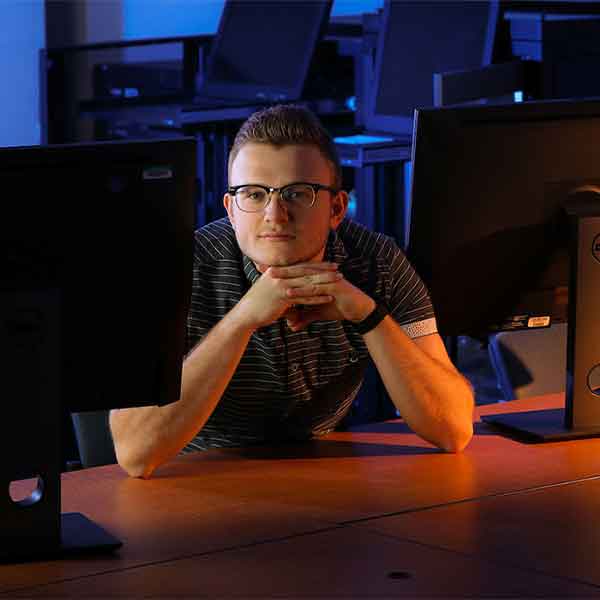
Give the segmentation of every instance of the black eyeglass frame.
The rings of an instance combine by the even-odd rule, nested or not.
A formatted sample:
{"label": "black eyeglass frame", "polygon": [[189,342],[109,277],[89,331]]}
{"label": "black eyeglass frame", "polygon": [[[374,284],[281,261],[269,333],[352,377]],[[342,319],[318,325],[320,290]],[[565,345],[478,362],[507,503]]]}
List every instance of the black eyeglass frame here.
{"label": "black eyeglass frame", "polygon": [[[280,187],[272,187],[261,184],[255,184],[251,183],[227,187],[227,194],[233,197],[236,204],[241,211],[253,213],[265,210],[271,201],[273,192],[278,192],[282,198],[282,193],[285,189],[293,186],[304,185],[310,187],[313,192],[313,199],[310,205],[302,207],[310,208],[314,205],[318,193],[322,190],[327,191],[336,196],[340,190],[322,184],[299,181],[300,182],[293,182]],[[237,191],[240,189],[247,187],[256,187],[265,191],[268,195],[268,200],[264,206],[258,210],[254,211],[248,211],[240,206],[237,199]]]}

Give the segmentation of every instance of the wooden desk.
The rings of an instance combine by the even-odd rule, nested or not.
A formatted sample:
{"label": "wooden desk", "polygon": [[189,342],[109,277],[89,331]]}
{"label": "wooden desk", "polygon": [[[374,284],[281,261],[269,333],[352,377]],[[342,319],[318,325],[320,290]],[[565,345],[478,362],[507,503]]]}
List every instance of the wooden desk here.
{"label": "wooden desk", "polygon": [[399,539],[407,540],[493,562],[498,565],[513,566],[528,570],[532,573],[552,575],[596,586],[595,595],[600,595],[600,477],[592,479],[450,506],[385,518],[355,526]]}
{"label": "wooden desk", "polygon": [[138,598],[142,597],[179,598],[319,598],[394,598],[503,597],[524,598],[532,596],[570,598],[592,596],[600,591],[592,586],[508,566],[497,565],[484,560],[351,527],[343,528],[220,552],[124,570],[12,592],[10,598],[61,597],[69,596],[74,598],[105,597]]}
{"label": "wooden desk", "polygon": [[[109,579],[120,582],[143,566],[189,560],[191,565],[202,556],[230,556],[225,551],[242,552],[243,547],[265,547],[271,543],[290,549],[291,558],[311,545],[310,539],[323,539],[342,546],[335,560],[346,563],[347,536],[360,535],[357,525],[374,526],[403,513],[426,514],[426,509],[600,476],[600,440],[582,440],[542,445],[526,445],[494,434],[485,424],[476,423],[477,434],[464,454],[454,455],[439,452],[407,430],[401,420],[364,426],[350,432],[335,432],[314,443],[247,450],[218,450],[184,456],[158,470],[150,481],[130,479],[116,465],[63,475],[63,511],[81,511],[124,540],[125,546],[113,556],[90,559],[0,566],[0,592],[15,594],[19,588],[32,595],[31,586],[110,573]],[[478,414],[561,406],[561,395],[479,407]],[[360,542],[377,554],[384,545],[379,534]],[[351,557],[348,577],[361,573],[361,554]],[[298,563],[308,565],[318,559],[319,543]],[[488,580],[502,582],[507,576],[499,574],[497,580],[491,574]],[[55,596],[60,588],[42,587]],[[424,557],[419,564],[427,564],[435,558]],[[508,589],[503,583],[498,592]]]}

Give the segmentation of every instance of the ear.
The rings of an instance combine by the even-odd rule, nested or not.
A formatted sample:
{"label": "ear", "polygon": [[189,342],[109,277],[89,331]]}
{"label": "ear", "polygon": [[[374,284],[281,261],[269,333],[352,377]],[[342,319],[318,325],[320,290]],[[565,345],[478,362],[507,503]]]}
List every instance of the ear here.
{"label": "ear", "polygon": [[230,221],[233,227],[235,228],[234,215],[234,200],[227,192],[223,198],[223,203]]}
{"label": "ear", "polygon": [[348,196],[347,191],[341,190],[331,199],[330,216],[330,227],[335,230],[344,218],[346,214],[348,205]]}

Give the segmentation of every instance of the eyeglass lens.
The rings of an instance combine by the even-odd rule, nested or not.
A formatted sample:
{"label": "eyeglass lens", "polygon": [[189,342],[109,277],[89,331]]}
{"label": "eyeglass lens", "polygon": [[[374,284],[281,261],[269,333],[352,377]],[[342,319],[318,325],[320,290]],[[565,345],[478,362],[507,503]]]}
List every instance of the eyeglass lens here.
{"label": "eyeglass lens", "polygon": [[[237,189],[235,196],[236,201],[240,209],[251,212],[262,210],[268,204],[270,197],[268,189],[257,186],[245,186]],[[315,192],[311,186],[303,184],[294,184],[285,187],[280,190],[280,196],[282,201],[289,206],[298,206],[309,207],[313,204]]]}

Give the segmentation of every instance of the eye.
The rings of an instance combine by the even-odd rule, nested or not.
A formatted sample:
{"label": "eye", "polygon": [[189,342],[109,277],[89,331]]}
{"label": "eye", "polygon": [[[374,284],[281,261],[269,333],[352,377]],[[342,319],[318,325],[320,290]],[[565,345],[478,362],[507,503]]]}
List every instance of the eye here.
{"label": "eye", "polygon": [[254,202],[263,202],[266,196],[266,192],[262,188],[254,187],[246,187],[238,189],[237,194],[239,198],[245,201]]}
{"label": "eye", "polygon": [[313,191],[311,187],[306,185],[292,185],[294,186],[287,187],[281,192],[286,201],[301,204],[311,204],[313,199]]}

